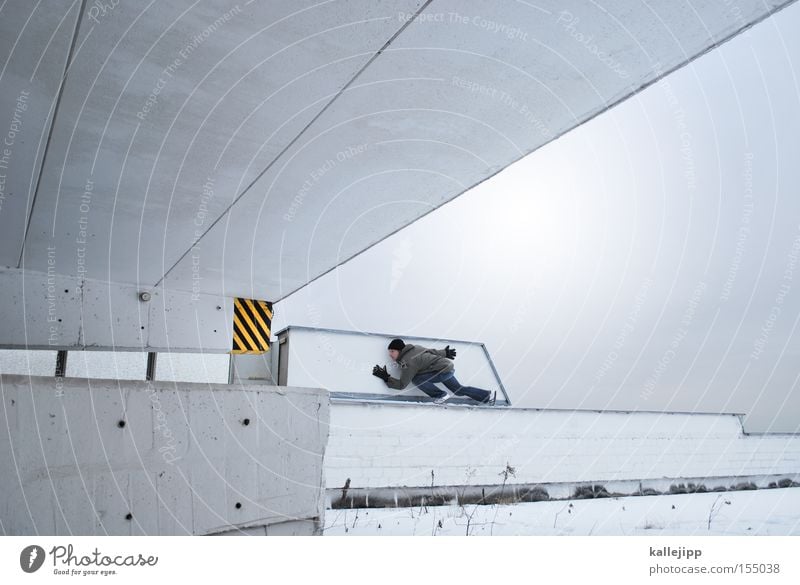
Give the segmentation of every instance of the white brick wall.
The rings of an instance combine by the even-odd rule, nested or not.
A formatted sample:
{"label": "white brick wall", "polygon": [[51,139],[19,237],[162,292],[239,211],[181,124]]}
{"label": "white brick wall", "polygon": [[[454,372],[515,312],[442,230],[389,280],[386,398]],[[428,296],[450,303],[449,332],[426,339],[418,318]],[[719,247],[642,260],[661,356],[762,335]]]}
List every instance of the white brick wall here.
{"label": "white brick wall", "polygon": [[65,379],[59,390],[53,378],[1,375],[2,403],[0,418],[4,430],[0,434],[0,530],[6,534],[203,534],[323,516],[324,510],[322,460],[328,436],[329,399],[326,391],[304,388],[277,388],[273,386],[235,386],[162,382],[151,383],[105,380]]}
{"label": "white brick wall", "polygon": [[331,431],[325,466],[327,488],[342,487],[350,477],[352,488],[423,486],[501,484],[506,463],[515,468],[516,477],[508,477],[508,483],[534,483],[773,474],[800,473],[800,438],[787,435],[745,436],[738,415],[557,411],[505,408],[436,407],[429,405],[362,403],[334,403],[331,408]]}

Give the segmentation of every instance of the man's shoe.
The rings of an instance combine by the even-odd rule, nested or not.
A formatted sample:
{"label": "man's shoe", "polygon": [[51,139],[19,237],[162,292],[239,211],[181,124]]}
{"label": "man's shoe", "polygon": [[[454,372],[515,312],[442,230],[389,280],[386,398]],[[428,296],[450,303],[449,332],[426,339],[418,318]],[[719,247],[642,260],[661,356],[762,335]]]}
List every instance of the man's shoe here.
{"label": "man's shoe", "polygon": [[445,403],[451,396],[451,394],[447,393],[446,394],[438,398],[434,399],[434,404],[440,405]]}
{"label": "man's shoe", "polygon": [[490,398],[484,403],[488,406],[494,406],[496,401],[496,391],[491,393]]}

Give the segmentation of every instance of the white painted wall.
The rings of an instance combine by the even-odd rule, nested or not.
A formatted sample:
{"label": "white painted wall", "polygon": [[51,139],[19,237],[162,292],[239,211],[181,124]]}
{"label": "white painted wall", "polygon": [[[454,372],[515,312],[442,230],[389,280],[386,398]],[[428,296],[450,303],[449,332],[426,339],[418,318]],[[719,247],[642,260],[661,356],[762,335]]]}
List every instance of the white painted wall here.
{"label": "white painted wall", "polygon": [[440,407],[410,404],[333,403],[331,411],[331,432],[325,467],[327,488],[342,487],[349,477],[351,488],[414,486],[471,485],[501,485],[507,463],[515,469],[515,476],[508,477],[508,483],[585,482],[635,479],[782,474],[800,473],[800,436],[782,435],[744,436],[738,415],[569,411],[457,406]]}
{"label": "white painted wall", "polygon": [[329,400],[326,391],[306,388],[246,387],[202,384],[73,379],[1,375],[2,407],[0,418],[9,428],[0,434],[0,531],[6,534],[116,534],[209,534],[241,529],[269,531],[269,525],[322,518],[324,509],[322,462],[328,435]]}
{"label": "white painted wall", "polygon": [[454,361],[456,377],[462,385],[468,385],[498,392],[498,400],[502,400],[501,386],[485,349],[481,343],[408,336],[397,334],[382,334],[297,327],[288,327],[288,343],[280,345],[280,351],[288,351],[286,385],[297,386],[322,387],[332,392],[340,392],[386,396],[428,396],[411,384],[401,391],[388,388],[383,381],[371,374],[374,365],[386,365],[390,376],[400,378],[400,368],[389,358],[387,346],[393,338],[400,337],[407,343],[416,344],[435,349],[444,349],[447,344],[456,349],[457,355]]}

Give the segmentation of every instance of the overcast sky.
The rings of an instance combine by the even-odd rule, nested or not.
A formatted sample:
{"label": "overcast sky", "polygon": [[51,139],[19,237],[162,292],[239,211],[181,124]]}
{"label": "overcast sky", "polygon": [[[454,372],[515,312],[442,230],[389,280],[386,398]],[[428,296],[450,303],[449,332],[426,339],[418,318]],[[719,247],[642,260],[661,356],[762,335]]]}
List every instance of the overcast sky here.
{"label": "overcast sky", "polygon": [[744,413],[746,431],[800,431],[800,340],[800,130],[800,6],[795,4],[595,119],[532,154],[277,304],[273,331],[292,324],[485,342],[515,407],[665,410]]}

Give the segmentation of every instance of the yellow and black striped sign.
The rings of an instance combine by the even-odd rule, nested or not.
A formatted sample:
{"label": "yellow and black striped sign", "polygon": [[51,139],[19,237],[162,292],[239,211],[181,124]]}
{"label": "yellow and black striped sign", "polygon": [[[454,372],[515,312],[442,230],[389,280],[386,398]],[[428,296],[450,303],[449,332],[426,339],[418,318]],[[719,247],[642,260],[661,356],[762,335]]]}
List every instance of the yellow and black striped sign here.
{"label": "yellow and black striped sign", "polygon": [[271,302],[240,298],[234,298],[234,305],[233,343],[231,354],[262,354],[270,349],[271,320],[273,315]]}

